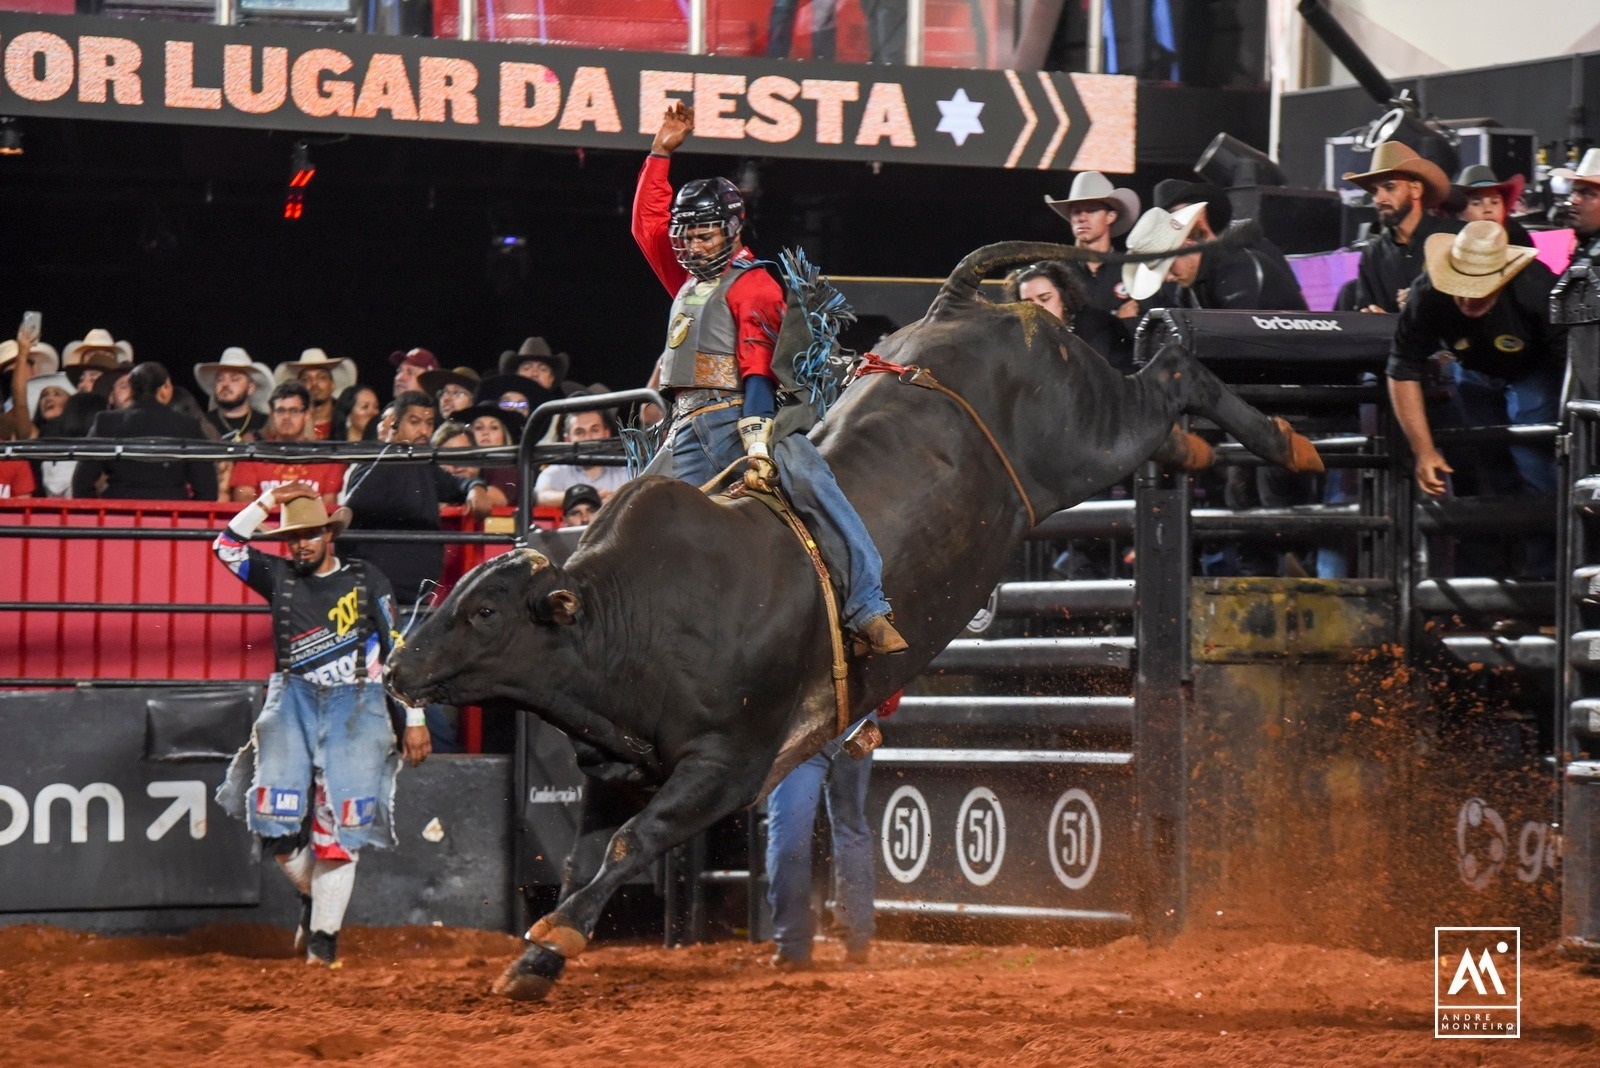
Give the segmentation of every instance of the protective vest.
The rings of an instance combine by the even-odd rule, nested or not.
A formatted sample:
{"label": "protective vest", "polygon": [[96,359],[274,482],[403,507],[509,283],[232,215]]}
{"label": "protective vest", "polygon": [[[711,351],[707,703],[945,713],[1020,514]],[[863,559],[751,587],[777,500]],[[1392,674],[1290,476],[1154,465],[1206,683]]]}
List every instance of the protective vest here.
{"label": "protective vest", "polygon": [[742,386],[736,354],[738,338],[737,324],[727,298],[731,287],[755,261],[734,261],[715,283],[689,279],[680,290],[672,307],[666,346],[661,358],[661,387],[665,389],[694,388],[737,390]]}

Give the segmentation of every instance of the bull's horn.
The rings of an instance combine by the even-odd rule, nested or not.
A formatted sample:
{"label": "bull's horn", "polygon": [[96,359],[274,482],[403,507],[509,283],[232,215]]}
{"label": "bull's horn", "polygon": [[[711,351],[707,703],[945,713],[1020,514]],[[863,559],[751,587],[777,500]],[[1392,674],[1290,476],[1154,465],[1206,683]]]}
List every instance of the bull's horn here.
{"label": "bull's horn", "polygon": [[[1115,264],[1130,262],[1151,262],[1172,257],[1173,251],[1153,253],[1104,252],[1056,243],[1009,241],[984,246],[970,253],[960,261],[941,288],[934,307],[943,301],[970,302],[975,300],[982,280],[1001,270],[1042,260],[1098,261]],[[1260,240],[1261,230],[1253,220],[1245,220],[1211,241],[1198,243],[1185,249],[1185,253],[1200,252],[1215,248],[1254,244]]]}

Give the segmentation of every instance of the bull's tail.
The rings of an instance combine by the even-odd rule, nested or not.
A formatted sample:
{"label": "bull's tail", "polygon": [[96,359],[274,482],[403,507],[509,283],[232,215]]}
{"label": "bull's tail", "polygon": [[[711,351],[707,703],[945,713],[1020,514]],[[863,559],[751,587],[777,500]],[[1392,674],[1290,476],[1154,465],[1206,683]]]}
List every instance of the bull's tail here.
{"label": "bull's tail", "polygon": [[[970,253],[960,261],[942,286],[931,310],[935,310],[943,304],[969,304],[977,300],[980,284],[985,278],[1005,269],[1041,260],[1078,261],[1097,261],[1116,264],[1131,262],[1151,262],[1172,257],[1177,253],[1170,251],[1153,253],[1103,252],[1058,243],[1007,241],[984,246]],[[1256,223],[1247,220],[1231,228],[1219,238],[1185,247],[1184,253],[1204,251],[1213,248],[1253,244],[1260,240],[1261,232]]]}

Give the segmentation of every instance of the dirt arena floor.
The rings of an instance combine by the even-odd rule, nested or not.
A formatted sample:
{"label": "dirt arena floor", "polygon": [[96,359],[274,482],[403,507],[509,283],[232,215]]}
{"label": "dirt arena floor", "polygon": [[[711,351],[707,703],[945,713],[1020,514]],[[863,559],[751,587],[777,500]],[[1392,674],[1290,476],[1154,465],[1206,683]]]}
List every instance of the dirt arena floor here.
{"label": "dirt arena floor", "polygon": [[332,1061],[428,1068],[545,1065],[741,1066],[1197,1065],[1594,1065],[1600,1062],[1600,980],[1545,952],[1525,953],[1522,972],[1525,1036],[1515,1040],[1435,1040],[1431,1028],[1432,977],[1428,960],[1390,960],[1354,951],[1265,943],[1236,932],[1188,934],[1168,949],[1152,950],[1133,938],[1090,949],[877,943],[871,965],[849,969],[836,946],[820,946],[815,971],[777,975],[764,962],[771,948],[731,942],[680,950],[634,945],[600,946],[572,966],[550,1002],[516,1005],[489,993],[490,984],[519,946],[514,937],[435,928],[349,929],[341,939],[341,969],[310,969],[288,953],[282,930],[209,928],[182,937],[110,938],[43,928],[0,929],[0,1064],[158,1066],[286,1064]]}

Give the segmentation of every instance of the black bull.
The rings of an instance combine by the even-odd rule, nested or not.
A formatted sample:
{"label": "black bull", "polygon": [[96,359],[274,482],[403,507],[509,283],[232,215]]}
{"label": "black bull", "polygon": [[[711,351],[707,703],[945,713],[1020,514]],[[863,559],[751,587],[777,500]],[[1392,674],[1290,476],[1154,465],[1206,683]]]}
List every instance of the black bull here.
{"label": "black bull", "polygon": [[[583,950],[611,893],[668,849],[754,801],[833,736],[836,720],[827,618],[815,571],[795,535],[754,499],[713,500],[684,482],[646,477],[622,487],[593,523],[564,567],[525,547],[474,569],[389,663],[389,687],[412,705],[429,701],[530,709],[571,737],[589,781],[580,832],[566,863],[559,904],[528,932],[529,949],[501,978],[499,990],[520,1000],[544,997],[567,960]],[[1049,314],[1032,304],[990,305],[976,294],[983,273],[1005,265],[1073,253],[1059,246],[1008,243],[980,249],[959,265],[923,320],[898,332],[878,348],[883,360],[922,367],[966,400],[992,433],[998,449],[954,399],[883,374],[858,379],[812,436],[883,554],[884,584],[909,652],[852,661],[848,683],[853,715],[860,716],[918,675],[985,603],[1028,528],[1027,510],[999,453],[1004,452],[1038,517],[1076,504],[1126,477],[1174,437],[1173,420],[1183,412],[1207,416],[1265,459],[1302,471],[1322,467],[1308,441],[1246,404],[1178,347],[1166,349],[1136,375],[1123,377]]]}

